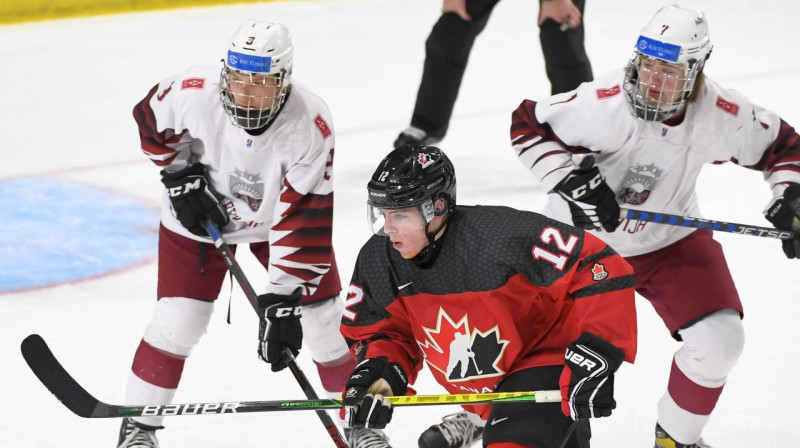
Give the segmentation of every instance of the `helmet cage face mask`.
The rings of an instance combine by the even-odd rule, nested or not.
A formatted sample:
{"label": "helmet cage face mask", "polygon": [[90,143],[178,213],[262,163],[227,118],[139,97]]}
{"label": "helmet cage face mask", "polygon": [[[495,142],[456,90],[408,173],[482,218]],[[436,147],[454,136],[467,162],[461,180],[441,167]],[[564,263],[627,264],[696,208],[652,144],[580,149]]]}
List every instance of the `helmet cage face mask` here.
{"label": "helmet cage face mask", "polygon": [[248,20],[236,32],[232,38],[220,74],[220,98],[224,109],[235,126],[249,130],[259,129],[269,124],[278,114],[285,102],[290,89],[293,58],[293,49],[290,32],[283,24]]}
{"label": "helmet cage face mask", "polygon": [[696,63],[690,68],[685,64],[668,62],[635,52],[629,61],[624,84],[626,95],[633,110],[633,115],[646,121],[660,122],[680,114],[684,109],[693,91],[702,66]]}
{"label": "helmet cage face mask", "polygon": [[221,69],[220,80],[220,96],[224,108],[234,125],[247,130],[259,129],[271,122],[277,115],[285,101],[290,84],[289,80],[290,76],[286,73],[264,75],[237,71],[225,66]]}
{"label": "helmet cage face mask", "polygon": [[636,48],[627,65],[624,88],[634,116],[647,121],[663,121],[678,115],[684,111],[712,49],[705,15],[701,12],[682,8],[676,5],[670,5],[659,10],[647,25],[643,28],[637,41]]}

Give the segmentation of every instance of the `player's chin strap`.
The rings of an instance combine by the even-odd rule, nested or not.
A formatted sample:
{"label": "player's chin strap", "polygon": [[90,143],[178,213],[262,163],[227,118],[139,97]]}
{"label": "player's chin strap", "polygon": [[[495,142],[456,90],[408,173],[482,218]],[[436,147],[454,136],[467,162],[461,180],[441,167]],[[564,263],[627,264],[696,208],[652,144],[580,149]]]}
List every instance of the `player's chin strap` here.
{"label": "player's chin strap", "polygon": [[430,222],[425,224],[425,233],[429,243],[413,258],[419,267],[425,269],[431,266],[435,260],[443,244],[444,235],[446,231],[447,225],[454,212],[447,207],[440,212],[435,212],[433,216],[444,216],[441,226],[434,232],[429,231]]}

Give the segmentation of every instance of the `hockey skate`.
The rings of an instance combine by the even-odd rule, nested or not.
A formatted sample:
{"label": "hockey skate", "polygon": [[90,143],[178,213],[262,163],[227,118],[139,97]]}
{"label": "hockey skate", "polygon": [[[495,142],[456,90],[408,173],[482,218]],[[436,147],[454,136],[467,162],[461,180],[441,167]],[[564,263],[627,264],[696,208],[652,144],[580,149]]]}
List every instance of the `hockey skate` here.
{"label": "hockey skate", "polygon": [[401,132],[395,141],[393,145],[395,149],[402,147],[409,144],[432,145],[441,141],[443,137],[440,137],[429,135],[421,129],[411,126],[410,127]]}
{"label": "hockey skate", "polygon": [[465,411],[453,414],[444,416],[441,423],[432,426],[422,433],[418,441],[419,448],[446,448],[469,447],[475,442],[479,441],[482,437],[484,428],[473,423]]}
{"label": "hockey skate", "polygon": [[674,440],[669,434],[665,432],[658,423],[655,430],[655,443],[654,448],[713,448],[704,442],[702,438],[698,441],[690,445],[683,444]]}
{"label": "hockey skate", "polygon": [[382,430],[363,428],[350,428],[345,430],[345,433],[348,440],[348,444],[350,448],[391,448],[388,442],[389,439]]}
{"label": "hockey skate", "polygon": [[155,431],[159,429],[163,429],[163,426],[154,427],[136,422],[129,418],[124,418],[121,425],[119,435],[118,448],[159,448],[159,446]]}

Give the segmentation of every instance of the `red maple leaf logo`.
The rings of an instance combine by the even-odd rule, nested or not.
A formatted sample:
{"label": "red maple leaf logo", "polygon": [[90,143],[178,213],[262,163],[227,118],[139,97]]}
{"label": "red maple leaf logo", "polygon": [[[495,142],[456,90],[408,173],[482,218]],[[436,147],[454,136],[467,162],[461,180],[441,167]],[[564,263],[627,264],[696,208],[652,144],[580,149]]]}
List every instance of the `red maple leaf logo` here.
{"label": "red maple leaf logo", "polygon": [[426,336],[423,342],[417,341],[418,345],[423,352],[427,362],[431,368],[440,371],[450,382],[455,382],[472,380],[477,378],[499,376],[506,373],[497,366],[509,341],[500,339],[499,330],[497,324],[485,332],[470,328],[468,316],[466,312],[457,322],[440,307],[435,328],[421,327]]}

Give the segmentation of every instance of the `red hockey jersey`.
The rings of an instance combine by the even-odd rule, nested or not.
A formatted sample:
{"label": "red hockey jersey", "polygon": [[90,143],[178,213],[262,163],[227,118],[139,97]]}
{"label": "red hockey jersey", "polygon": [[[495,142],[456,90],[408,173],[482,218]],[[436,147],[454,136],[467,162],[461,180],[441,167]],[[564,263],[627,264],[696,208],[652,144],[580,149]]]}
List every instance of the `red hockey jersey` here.
{"label": "red hockey jersey", "polygon": [[[413,383],[425,359],[437,381],[451,393],[492,392],[506,376],[528,367],[563,364],[565,348],[583,332],[590,332],[605,339],[624,351],[627,362],[633,362],[636,349],[636,321],[633,286],[633,270],[627,262],[605,243],[584,231],[534,213],[493,206],[459,206],[449,222],[436,261],[429,267],[423,269],[412,260],[403,259],[386,237],[373,236],[360,251],[347,298],[341,329],[350,344],[352,353],[361,359],[383,356],[403,367]],[[490,406],[464,406],[485,417]]]}

